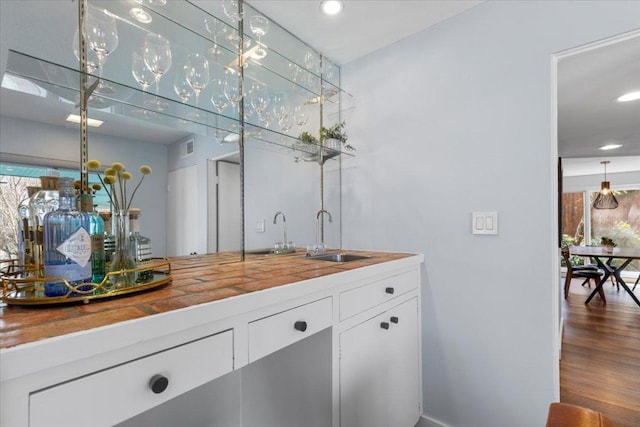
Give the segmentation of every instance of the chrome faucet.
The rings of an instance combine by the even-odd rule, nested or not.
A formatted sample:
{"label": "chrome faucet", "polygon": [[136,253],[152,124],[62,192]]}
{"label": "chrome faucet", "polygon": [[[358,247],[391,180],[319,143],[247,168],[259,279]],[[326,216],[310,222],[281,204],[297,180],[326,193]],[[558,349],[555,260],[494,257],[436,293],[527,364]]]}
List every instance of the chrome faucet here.
{"label": "chrome faucet", "polygon": [[282,216],[283,230],[283,239],[282,243],[286,246],[288,244],[287,235],[286,222],[286,218],[283,212],[279,211],[274,215],[273,221],[273,225],[277,223],[277,218],[280,214]]}
{"label": "chrome faucet", "polygon": [[324,209],[320,209],[317,213],[317,220],[319,220],[320,216],[324,213],[328,215],[329,218],[329,222],[332,222],[332,217],[330,213],[328,211]]}
{"label": "chrome faucet", "polygon": [[320,209],[317,213],[316,217],[317,221],[316,226],[316,236],[315,243],[307,247],[307,255],[310,256],[318,255],[326,253],[326,246],[323,240],[323,232],[320,219],[322,214],[326,214],[329,218],[329,222],[332,222],[332,218],[331,213],[324,209]]}

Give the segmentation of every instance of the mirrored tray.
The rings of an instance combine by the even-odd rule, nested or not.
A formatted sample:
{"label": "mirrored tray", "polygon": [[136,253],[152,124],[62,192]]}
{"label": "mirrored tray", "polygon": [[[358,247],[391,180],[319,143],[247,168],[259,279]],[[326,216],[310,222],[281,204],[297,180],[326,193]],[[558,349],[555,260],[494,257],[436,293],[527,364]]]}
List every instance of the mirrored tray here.
{"label": "mirrored tray", "polygon": [[[153,259],[134,269],[109,272],[100,284],[92,283],[83,283],[72,285],[62,278],[41,278],[30,276],[23,277],[19,274],[8,275],[1,277],[2,287],[2,302],[11,305],[40,305],[63,304],[82,302],[87,303],[95,299],[106,298],[150,290],[167,284],[172,281],[170,262],[166,259]],[[52,280],[64,282],[68,289],[67,293],[63,296],[49,297],[44,294],[44,283]],[[130,273],[143,276],[144,280],[138,281],[133,285],[125,287],[114,287],[112,279],[122,274]]]}

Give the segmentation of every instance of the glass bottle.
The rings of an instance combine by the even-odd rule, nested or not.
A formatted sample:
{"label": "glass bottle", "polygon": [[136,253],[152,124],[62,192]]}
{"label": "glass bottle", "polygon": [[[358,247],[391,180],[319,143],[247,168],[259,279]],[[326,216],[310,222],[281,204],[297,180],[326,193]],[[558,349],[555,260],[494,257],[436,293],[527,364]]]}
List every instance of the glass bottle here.
{"label": "glass bottle", "polygon": [[80,210],[89,216],[90,226],[89,232],[91,239],[91,248],[92,282],[96,284],[100,284],[104,278],[105,274],[104,232],[104,221],[94,209],[92,194],[85,194],[80,195]]}
{"label": "glass bottle", "polygon": [[109,269],[115,249],[116,244],[115,241],[115,237],[112,231],[112,226],[111,221],[112,213],[109,211],[99,211],[98,213],[103,220],[104,226],[104,249],[105,271],[109,271]]}
{"label": "glass bottle", "polygon": [[27,190],[28,197],[23,200],[19,205],[18,209],[19,221],[18,225],[19,251],[19,261],[20,265],[24,266],[25,270],[29,270],[34,265],[33,250],[33,226],[31,222],[30,209],[30,202],[33,196],[42,188],[28,185]]}
{"label": "glass bottle", "polygon": [[42,255],[44,238],[43,231],[43,225],[44,217],[47,213],[57,210],[59,205],[58,198],[58,183],[59,177],[50,175],[40,177],[41,183],[41,190],[36,193],[29,202],[30,217],[33,230],[33,254],[36,277],[42,277],[43,273],[43,257]]}
{"label": "glass bottle", "polygon": [[[74,182],[72,178],[59,178],[58,190],[59,194],[59,209],[46,214],[43,221],[44,235],[43,255],[44,263],[44,274],[46,278],[62,277],[72,286],[91,281],[92,275],[91,255],[90,218],[86,213],[77,210],[76,205]],[[45,283],[44,295],[51,297],[64,296],[71,292],[64,281],[50,281]],[[83,286],[79,290],[86,290]]]}
{"label": "glass bottle", "polygon": [[[139,268],[142,263],[151,261],[152,256],[152,248],[150,239],[141,235],[140,232],[140,228],[139,219],[141,211],[138,207],[129,209],[130,229],[130,241],[131,249],[134,254],[135,259]],[[146,282],[153,279],[153,273],[150,269],[146,271],[142,271],[137,274],[136,282]]]}

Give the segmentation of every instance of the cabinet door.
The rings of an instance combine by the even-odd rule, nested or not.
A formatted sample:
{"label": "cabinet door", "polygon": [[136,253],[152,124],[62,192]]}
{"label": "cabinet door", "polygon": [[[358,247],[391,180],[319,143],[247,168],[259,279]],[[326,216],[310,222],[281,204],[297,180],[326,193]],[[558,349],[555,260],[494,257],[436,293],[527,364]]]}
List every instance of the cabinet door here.
{"label": "cabinet door", "polygon": [[344,332],[340,336],[340,427],[413,427],[420,417],[420,372],[417,298],[413,298]]}
{"label": "cabinet door", "polygon": [[385,339],[388,331],[381,328],[380,323],[384,321],[386,313],[382,313],[340,334],[340,427],[381,427],[388,426],[387,420],[381,417],[386,417],[385,404],[387,371],[389,367],[385,360]]}
{"label": "cabinet door", "polygon": [[386,384],[386,390],[388,394],[386,401],[389,417],[387,426],[402,427],[411,427],[415,425],[421,414],[421,379],[418,318],[417,298],[414,298],[388,311],[386,321],[390,322],[390,327],[386,342],[386,362],[390,367]]}

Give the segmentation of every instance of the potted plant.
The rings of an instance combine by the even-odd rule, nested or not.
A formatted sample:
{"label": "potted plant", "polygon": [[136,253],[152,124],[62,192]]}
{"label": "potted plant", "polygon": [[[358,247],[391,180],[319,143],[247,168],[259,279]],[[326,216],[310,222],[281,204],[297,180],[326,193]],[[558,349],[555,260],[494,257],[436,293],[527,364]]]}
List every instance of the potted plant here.
{"label": "potted plant", "polygon": [[602,237],[601,240],[601,245],[607,253],[612,253],[614,248],[616,245],[612,239],[607,237]]}
{"label": "potted plant", "polygon": [[323,143],[323,146],[333,150],[340,151],[343,146],[345,150],[353,151],[356,149],[346,142],[348,138],[346,133],[344,129],[345,125],[344,120],[328,128],[324,126],[320,128],[320,137]]}

